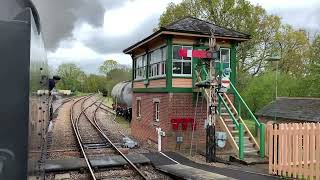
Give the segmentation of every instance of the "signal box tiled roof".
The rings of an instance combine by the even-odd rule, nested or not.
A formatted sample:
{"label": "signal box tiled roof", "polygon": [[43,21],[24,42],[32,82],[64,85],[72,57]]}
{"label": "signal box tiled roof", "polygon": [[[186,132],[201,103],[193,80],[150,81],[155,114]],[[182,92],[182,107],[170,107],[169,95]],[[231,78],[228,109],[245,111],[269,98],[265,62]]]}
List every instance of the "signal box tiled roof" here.
{"label": "signal box tiled roof", "polygon": [[168,34],[173,35],[178,33],[180,35],[187,34],[191,35],[194,34],[194,36],[209,37],[211,34],[211,29],[215,29],[214,33],[217,38],[231,39],[237,41],[245,41],[250,39],[250,35],[230,29],[216,25],[212,23],[199,19],[192,17],[186,17],[182,19],[172,23],[164,27],[161,27],[160,29],[144,39],[140,41],[129,47],[122,52],[127,53],[129,53],[134,49],[155,38],[160,35],[164,34]]}
{"label": "signal box tiled roof", "polygon": [[211,34],[211,29],[215,29],[215,34],[216,36],[227,37],[241,38],[248,39],[250,38],[250,35],[233,30],[219,26],[209,22],[192,17],[186,17],[171,24],[165,27],[163,27],[163,29],[168,30],[185,32],[196,33],[204,34],[209,35]]}
{"label": "signal box tiled roof", "polygon": [[320,98],[278,98],[277,100],[272,102],[266,106],[264,107],[256,113],[255,113],[257,116],[272,117],[276,116],[278,118],[282,118],[292,120],[308,121],[313,122],[320,122]]}

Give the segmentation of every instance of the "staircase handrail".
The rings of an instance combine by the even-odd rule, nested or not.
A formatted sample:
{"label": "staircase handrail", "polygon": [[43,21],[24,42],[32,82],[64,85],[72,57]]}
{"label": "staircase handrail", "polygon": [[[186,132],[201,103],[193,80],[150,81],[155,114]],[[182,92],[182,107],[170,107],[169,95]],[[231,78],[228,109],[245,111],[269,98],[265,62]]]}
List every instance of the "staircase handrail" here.
{"label": "staircase handrail", "polygon": [[[241,116],[237,113],[236,114],[236,115],[239,121],[239,123],[242,123],[244,127],[244,128],[247,132],[249,136],[252,140],[254,144],[255,144],[258,149],[260,149],[260,147],[258,143],[248,127],[246,125]],[[232,110],[236,111],[236,109],[233,105],[233,104],[230,99],[226,93],[223,93],[223,95],[226,99],[226,100],[230,105]]]}
{"label": "staircase handrail", "polygon": [[[259,146],[260,146],[259,152],[261,157],[264,158],[265,154],[265,125],[264,123],[260,123],[253,113],[252,112],[241,96],[232,83],[230,81],[230,85],[233,92],[236,97],[240,102],[246,109],[250,116],[253,120],[258,128],[259,128],[260,138]],[[241,114],[242,113],[238,112],[238,115],[241,116]],[[240,112],[240,109],[239,110]]]}
{"label": "staircase handrail", "polygon": [[223,98],[219,92],[218,95],[218,96],[220,100],[226,109],[233,122],[236,126],[237,129],[239,129],[239,123],[232,112],[231,111],[230,109]]}
{"label": "staircase handrail", "polygon": [[[255,124],[259,127],[260,127],[260,123],[261,124],[252,112],[241,96],[237,90],[231,82],[230,81],[230,86],[232,90],[236,96],[237,100],[238,98],[244,107],[245,107],[251,118],[252,119],[254,120]],[[241,114],[238,111],[239,115]]]}
{"label": "staircase handrail", "polygon": [[[219,101],[220,100],[226,109],[233,122],[236,126],[236,128],[238,131],[239,140],[238,144],[239,150],[239,157],[242,161],[244,157],[244,126],[243,124],[238,122],[234,115],[231,111],[230,109],[223,98],[220,93],[216,93],[218,94]],[[221,116],[221,111],[220,114]]]}
{"label": "staircase handrail", "polygon": [[[244,157],[244,125],[241,123],[239,123],[222,97],[220,93],[217,93],[220,100],[219,102],[223,102],[222,103],[226,109],[234,124],[235,124],[236,128],[238,131],[239,141],[238,143],[239,157],[242,161]],[[202,70],[206,78],[208,78],[208,73],[206,69],[203,65],[201,69],[200,70],[200,74],[197,70],[196,73],[196,79],[199,81],[203,80],[201,76],[201,72]],[[202,88],[203,93],[207,96],[209,96],[204,88]],[[213,97],[209,97],[207,98],[211,98]],[[220,111],[219,113],[221,113]]]}

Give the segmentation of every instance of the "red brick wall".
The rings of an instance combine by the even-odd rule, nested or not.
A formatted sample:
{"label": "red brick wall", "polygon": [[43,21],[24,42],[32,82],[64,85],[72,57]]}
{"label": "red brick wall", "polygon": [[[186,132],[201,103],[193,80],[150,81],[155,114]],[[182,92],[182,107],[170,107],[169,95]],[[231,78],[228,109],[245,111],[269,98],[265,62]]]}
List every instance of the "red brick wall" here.
{"label": "red brick wall", "polygon": [[[145,142],[148,140],[154,141],[152,142],[157,143],[157,137],[156,128],[161,126],[162,122],[168,119],[168,107],[169,101],[168,99],[169,97],[167,93],[133,93],[132,106],[132,114],[131,129],[133,136],[140,140],[140,141]],[[160,101],[160,122],[158,122],[154,121],[154,99],[159,99]],[[137,117],[137,98],[141,98],[141,117]]]}
{"label": "red brick wall", "polygon": [[[162,144],[163,150],[180,150],[189,149],[192,135],[192,129],[190,123],[187,130],[182,130],[181,126],[180,124],[179,130],[172,130],[171,119],[176,118],[195,118],[195,102],[193,99],[192,93],[133,93],[132,112],[133,115],[131,125],[132,134],[142,142],[153,141],[156,145],[157,141],[157,134],[155,128],[160,126],[164,132],[165,130],[166,136],[162,138]],[[205,143],[205,133],[204,124],[206,117],[206,101],[204,100],[202,104],[201,98],[199,98],[197,110],[196,123],[197,121],[197,128],[194,134],[194,145],[197,144],[198,148],[204,147]],[[158,123],[154,121],[154,115],[153,104],[154,98],[159,99],[160,101],[160,122]],[[141,117],[137,119],[136,114],[137,109],[136,99],[141,97]],[[176,143],[177,136],[183,136],[183,143],[179,144]]]}

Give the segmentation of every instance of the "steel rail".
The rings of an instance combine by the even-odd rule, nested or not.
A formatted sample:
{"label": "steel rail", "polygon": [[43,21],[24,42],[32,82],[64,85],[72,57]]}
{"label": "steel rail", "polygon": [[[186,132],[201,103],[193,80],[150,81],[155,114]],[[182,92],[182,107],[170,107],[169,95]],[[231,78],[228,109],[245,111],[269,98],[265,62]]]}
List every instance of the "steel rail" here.
{"label": "steel rail", "polygon": [[79,99],[73,103],[71,108],[70,109],[70,118],[72,125],[72,127],[74,131],[76,137],[81,150],[82,155],[83,155],[88,168],[90,172],[91,176],[93,180],[97,180],[96,179],[93,169],[85,152],[84,147],[82,143],[81,137],[77,127],[80,117],[84,110],[81,109],[81,111],[78,116],[74,120],[73,111],[74,113],[74,108],[75,104],[76,104],[82,100],[83,100],[82,104],[80,105],[82,106],[86,100],[93,96],[94,95],[89,95],[84,97],[83,97]]}
{"label": "steel rail", "polygon": [[[109,113],[116,115],[116,113],[112,108],[108,106],[103,103],[101,104],[102,106],[98,107],[101,109]],[[94,104],[97,106],[99,105],[96,105],[100,103],[98,103]],[[105,107],[102,107],[103,105]]]}
{"label": "steel rail", "polygon": [[[102,104],[100,105],[102,105],[108,108],[109,109],[106,109],[100,106],[99,108],[106,112],[106,113],[110,113],[111,115],[115,115],[114,116],[112,120],[114,123],[118,123],[116,121],[117,115],[113,110],[113,109],[107,106],[102,102]],[[118,130],[118,134],[119,133],[124,137],[126,137],[126,135],[125,135],[121,132]],[[96,105],[100,103],[98,103],[94,104],[97,106],[99,105]]]}
{"label": "steel rail", "polygon": [[[112,119],[115,123],[115,121],[117,117],[117,113],[114,111],[113,110],[113,109],[107,106],[102,102],[103,103],[100,106],[96,105],[101,103],[97,103],[94,105],[101,109],[107,113],[111,113],[109,114],[114,115],[113,119]],[[106,107],[106,108],[101,107],[101,106],[102,105]]]}
{"label": "steel rail", "polygon": [[94,112],[93,118],[93,122],[90,120],[85,112],[83,113],[91,123],[105,139],[111,144],[112,148],[116,150],[116,152],[120,154],[128,163],[133,169],[134,170],[144,179],[146,180],[149,179],[148,177],[144,175],[142,171],[140,171],[138,167],[123,154],[116,146],[108,137],[103,131],[100,126],[97,122],[96,115],[97,112],[102,103],[102,100],[101,102],[97,107]]}

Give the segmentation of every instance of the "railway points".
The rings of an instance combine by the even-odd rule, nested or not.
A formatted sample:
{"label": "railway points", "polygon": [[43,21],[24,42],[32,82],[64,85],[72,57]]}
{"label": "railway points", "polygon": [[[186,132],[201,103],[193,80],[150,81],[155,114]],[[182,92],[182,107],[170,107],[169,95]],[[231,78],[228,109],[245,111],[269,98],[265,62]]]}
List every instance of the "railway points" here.
{"label": "railway points", "polygon": [[[106,108],[97,95],[92,94],[88,96],[67,98],[57,111],[58,115],[54,121],[55,124],[52,133],[54,143],[51,143],[48,153],[48,157],[44,169],[48,179],[53,178],[63,172],[70,172],[71,178],[80,177],[90,179],[131,179],[171,179],[169,176],[153,168],[149,159],[141,153],[151,152],[150,151],[136,147],[132,149],[126,147],[123,141],[123,137],[127,137],[128,133],[124,132],[118,124],[113,119],[115,115],[110,108]],[[63,143],[57,141],[57,139],[63,138],[63,134],[67,137]],[[64,127],[68,121],[69,127]],[[55,146],[60,144],[60,148]],[[74,137],[70,138],[71,133]],[[66,142],[67,146],[62,145]],[[63,130],[59,128],[63,126]],[[112,127],[107,127],[109,125]]]}

